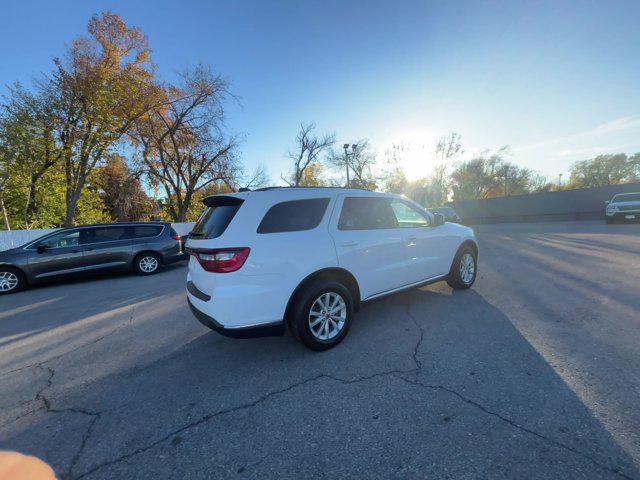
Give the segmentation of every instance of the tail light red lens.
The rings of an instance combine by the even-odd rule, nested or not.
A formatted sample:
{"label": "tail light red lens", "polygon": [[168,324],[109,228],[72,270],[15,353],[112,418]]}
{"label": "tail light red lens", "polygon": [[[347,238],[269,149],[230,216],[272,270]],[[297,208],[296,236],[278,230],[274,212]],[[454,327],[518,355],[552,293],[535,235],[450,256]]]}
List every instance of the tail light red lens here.
{"label": "tail light red lens", "polygon": [[194,255],[204,270],[216,273],[226,273],[238,270],[243,266],[250,252],[249,248],[244,247],[240,248],[208,249],[190,250],[190,254]]}
{"label": "tail light red lens", "polygon": [[181,240],[181,236],[176,234],[177,235],[173,235],[170,237],[174,240],[179,241]]}

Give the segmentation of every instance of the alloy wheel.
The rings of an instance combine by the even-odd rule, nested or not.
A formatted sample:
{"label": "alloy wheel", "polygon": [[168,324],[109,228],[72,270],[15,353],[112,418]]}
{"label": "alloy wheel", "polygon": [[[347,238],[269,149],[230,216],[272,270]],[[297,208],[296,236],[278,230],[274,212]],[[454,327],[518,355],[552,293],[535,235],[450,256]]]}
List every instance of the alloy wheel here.
{"label": "alloy wheel", "polygon": [[151,256],[144,256],[139,262],[139,266],[140,270],[146,273],[150,273],[154,271],[158,268],[158,261],[155,257]]}
{"label": "alloy wheel", "polygon": [[460,269],[459,271],[461,280],[466,284],[470,284],[473,280],[475,272],[475,261],[471,253],[465,253],[462,257],[460,261]]}
{"label": "alloy wheel", "polygon": [[0,273],[0,291],[4,292],[8,292],[14,289],[18,286],[19,282],[18,276],[14,272],[5,271]]}
{"label": "alloy wheel", "polygon": [[319,296],[314,302],[311,307],[308,318],[308,322],[310,330],[314,337],[322,341],[332,340],[341,332],[345,324],[347,317],[347,305],[342,296],[334,292],[326,292]]}

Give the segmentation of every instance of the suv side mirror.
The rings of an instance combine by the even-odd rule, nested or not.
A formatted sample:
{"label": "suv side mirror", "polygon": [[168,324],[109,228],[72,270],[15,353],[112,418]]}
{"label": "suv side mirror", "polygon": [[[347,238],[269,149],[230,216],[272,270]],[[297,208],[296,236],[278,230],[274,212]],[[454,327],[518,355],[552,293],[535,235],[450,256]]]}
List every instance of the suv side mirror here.
{"label": "suv side mirror", "polygon": [[444,224],[445,222],[445,220],[444,215],[443,215],[439,213],[433,213],[434,225],[432,226],[440,226]]}
{"label": "suv side mirror", "polygon": [[45,252],[47,248],[46,245],[42,244],[41,244],[37,246],[37,253],[40,254],[44,253]]}

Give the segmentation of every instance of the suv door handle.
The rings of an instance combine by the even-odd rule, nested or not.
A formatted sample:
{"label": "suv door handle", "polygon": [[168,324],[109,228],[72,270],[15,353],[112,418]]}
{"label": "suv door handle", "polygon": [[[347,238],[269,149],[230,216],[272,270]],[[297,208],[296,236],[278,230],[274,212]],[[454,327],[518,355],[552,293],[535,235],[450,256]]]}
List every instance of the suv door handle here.
{"label": "suv door handle", "polygon": [[347,242],[343,242],[341,245],[341,246],[346,247],[356,246],[357,244],[357,242],[353,241],[349,241]]}

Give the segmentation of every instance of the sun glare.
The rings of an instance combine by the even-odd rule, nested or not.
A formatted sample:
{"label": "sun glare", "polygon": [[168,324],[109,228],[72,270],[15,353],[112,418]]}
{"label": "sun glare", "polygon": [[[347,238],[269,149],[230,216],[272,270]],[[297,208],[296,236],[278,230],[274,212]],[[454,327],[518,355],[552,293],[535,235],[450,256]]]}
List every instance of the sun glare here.
{"label": "sun glare", "polygon": [[384,144],[380,152],[386,160],[395,156],[399,161],[399,165],[404,171],[409,180],[415,180],[430,175],[437,163],[435,151],[437,140],[439,136],[434,132],[426,130],[409,130],[393,136]]}

